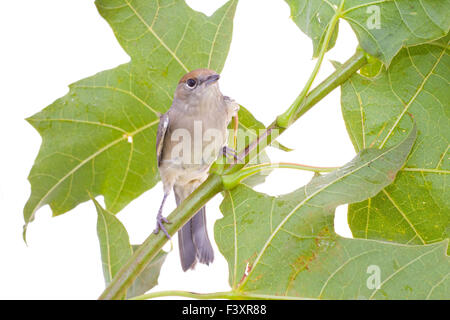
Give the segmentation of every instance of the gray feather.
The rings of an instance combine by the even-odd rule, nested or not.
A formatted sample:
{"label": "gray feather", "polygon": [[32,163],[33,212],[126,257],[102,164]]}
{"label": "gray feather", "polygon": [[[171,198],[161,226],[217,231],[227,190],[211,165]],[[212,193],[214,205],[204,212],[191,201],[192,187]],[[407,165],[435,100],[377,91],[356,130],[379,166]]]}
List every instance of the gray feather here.
{"label": "gray feather", "polygon": [[199,262],[208,265],[213,262],[214,258],[214,252],[210,241],[208,235],[207,231],[206,216],[206,211],[204,207],[198,211],[194,217],[190,220],[191,226],[192,238],[197,252],[196,252]]}
{"label": "gray feather", "polygon": [[160,121],[158,126],[156,142],[156,151],[157,161],[158,167],[159,167],[161,163],[164,140],[167,130],[169,126],[169,117],[168,112],[160,116]]}
{"label": "gray feather", "polygon": [[[207,233],[206,216],[205,206],[196,213],[194,217],[190,220],[178,231],[179,247],[180,258],[183,271],[186,271],[195,267],[197,260],[201,263],[209,265],[214,259],[214,252]],[[177,205],[181,204],[181,196],[177,192],[175,188],[174,190]]]}

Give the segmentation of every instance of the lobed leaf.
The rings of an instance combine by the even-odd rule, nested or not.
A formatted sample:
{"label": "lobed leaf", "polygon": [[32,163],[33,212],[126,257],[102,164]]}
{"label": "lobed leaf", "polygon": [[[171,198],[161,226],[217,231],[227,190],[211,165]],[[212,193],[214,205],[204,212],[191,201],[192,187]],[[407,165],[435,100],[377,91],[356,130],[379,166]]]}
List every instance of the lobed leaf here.
{"label": "lobed leaf", "polygon": [[[371,0],[286,0],[291,10],[291,17],[301,30],[313,39],[314,57],[318,55],[322,39],[328,25],[340,4],[344,2],[340,16],[348,22],[356,34],[360,45],[366,51],[381,60],[388,65],[401,48],[426,43],[444,36],[450,31],[450,17],[449,12],[450,0],[379,0],[375,1]],[[333,39],[330,43],[329,49],[334,46],[337,34],[337,29]]]}
{"label": "lobed leaf", "polygon": [[131,201],[156,184],[159,178],[156,166],[155,139],[159,116],[170,107],[174,90],[179,80],[187,71],[203,67],[211,68],[221,72],[229,49],[237,0],[230,0],[210,17],[191,9],[183,0],[159,1],[131,0],[97,0],[96,4],[100,13],[112,27],[121,45],[131,57],[131,62],[111,70],[105,71],[71,85],[69,93],[27,120],[38,130],[43,139],[41,148],[29,176],[32,192],[24,209],[25,229],[40,207],[49,204],[55,216],[64,213],[89,199],[88,191],[94,196],[103,195],[108,209],[115,214]]}
{"label": "lobed leaf", "polygon": [[[236,292],[249,296],[286,299],[297,298],[352,299],[362,298],[373,299],[426,298],[445,299],[450,282],[447,278],[450,268],[450,262],[445,253],[448,243],[444,242],[427,246],[409,246],[377,241],[346,239],[339,236],[333,231],[334,210],[338,205],[356,202],[375,195],[383,188],[392,182],[409,154],[416,137],[416,131],[414,127],[401,143],[386,149],[364,149],[347,165],[327,175],[314,177],[308,185],[287,195],[272,197],[255,191],[242,185],[227,193],[221,207],[224,217],[215,224],[215,237],[220,250],[228,261],[230,273],[230,284]],[[368,285],[370,266],[380,269],[380,286]]]}
{"label": "lobed leaf", "polygon": [[394,59],[388,70],[384,69],[377,77],[369,79],[359,75],[353,75],[342,87],[342,109],[348,132],[357,151],[370,146],[381,147],[396,144],[404,135],[408,128],[411,116],[415,120],[418,130],[417,140],[406,163],[397,176],[395,182],[386,188],[379,194],[360,203],[350,205],[348,219],[354,237],[385,240],[411,244],[427,244],[437,242],[450,237],[450,192],[448,180],[450,171],[449,142],[450,144],[450,110],[447,105],[450,98],[448,87],[450,80],[450,57],[448,53],[448,36],[433,43],[404,49]]}

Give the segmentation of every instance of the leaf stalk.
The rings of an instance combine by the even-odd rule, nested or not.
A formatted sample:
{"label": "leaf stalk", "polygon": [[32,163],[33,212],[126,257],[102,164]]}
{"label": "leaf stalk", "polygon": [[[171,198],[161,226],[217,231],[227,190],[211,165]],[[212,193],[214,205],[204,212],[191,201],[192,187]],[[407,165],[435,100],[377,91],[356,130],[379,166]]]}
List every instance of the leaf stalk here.
{"label": "leaf stalk", "polygon": [[323,61],[326,52],[327,52],[329,43],[332,37],[335,30],[337,24],[341,16],[341,12],[344,1],[342,1],[339,7],[336,11],[329,23],[326,32],[324,40],[322,44],[318,59],[312,72],[307,82],[299,95],[288,109],[288,110],[279,116],[277,118],[276,122],[279,127],[286,128],[295,120],[295,115],[299,110],[315,79],[319,71]]}
{"label": "leaf stalk", "polygon": [[324,173],[333,171],[339,168],[337,167],[317,167],[292,163],[280,162],[278,163],[265,163],[252,166],[246,167],[236,172],[226,175],[222,176],[223,185],[226,190],[230,190],[237,186],[241,182],[245,179],[253,175],[265,170],[270,170],[278,168],[293,169],[300,170],[309,171],[317,173]]}

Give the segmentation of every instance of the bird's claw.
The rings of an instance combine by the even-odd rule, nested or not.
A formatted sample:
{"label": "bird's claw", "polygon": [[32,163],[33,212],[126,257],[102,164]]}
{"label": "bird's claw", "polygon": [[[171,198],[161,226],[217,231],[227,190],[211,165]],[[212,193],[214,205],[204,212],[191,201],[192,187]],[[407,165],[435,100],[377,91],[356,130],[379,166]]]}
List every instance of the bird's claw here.
{"label": "bird's claw", "polygon": [[166,218],[161,215],[158,215],[156,225],[156,227],[154,231],[155,234],[159,234],[158,233],[161,229],[168,239],[171,239],[171,237],[168,232],[164,225],[164,223],[170,224],[170,222]]}
{"label": "bird's claw", "polygon": [[226,146],[224,146],[222,150],[223,155],[226,156],[230,157],[237,161],[239,158],[237,152],[233,149]]}

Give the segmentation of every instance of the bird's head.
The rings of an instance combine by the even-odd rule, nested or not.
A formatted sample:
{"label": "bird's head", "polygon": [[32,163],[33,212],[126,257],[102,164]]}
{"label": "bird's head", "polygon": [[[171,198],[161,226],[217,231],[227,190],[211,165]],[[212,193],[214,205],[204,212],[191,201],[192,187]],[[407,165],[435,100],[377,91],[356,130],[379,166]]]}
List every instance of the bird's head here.
{"label": "bird's head", "polygon": [[216,100],[222,97],[218,86],[218,82],[220,75],[214,71],[209,69],[198,69],[188,73],[182,77],[178,84],[175,94],[175,98],[178,102],[182,102],[188,106],[204,105],[204,103],[208,103],[212,99]]}

